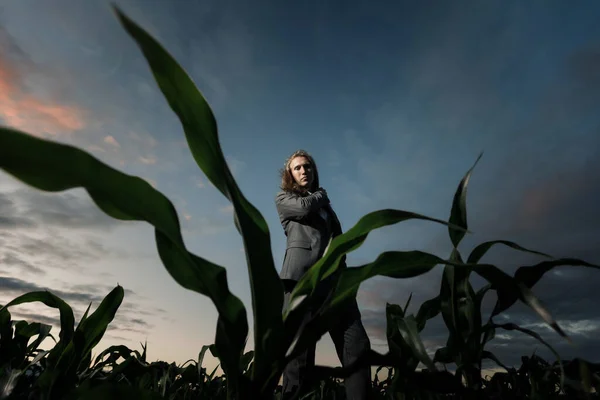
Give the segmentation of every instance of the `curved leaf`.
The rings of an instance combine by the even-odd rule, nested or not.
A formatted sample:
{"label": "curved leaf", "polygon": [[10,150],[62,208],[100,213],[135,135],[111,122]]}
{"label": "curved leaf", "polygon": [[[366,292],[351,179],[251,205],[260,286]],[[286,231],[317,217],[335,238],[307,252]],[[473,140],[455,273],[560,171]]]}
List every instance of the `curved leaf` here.
{"label": "curved leaf", "polygon": [[494,241],[490,241],[479,244],[475,249],[473,249],[468,258],[467,263],[472,264],[478,263],[482,257],[486,254],[489,249],[497,244],[502,244],[511,248],[525,252],[539,255],[550,258],[554,258],[547,254],[540,252],[524,248],[515,243],[510,241],[500,240],[496,240]]}
{"label": "curved leaf", "polygon": [[314,316],[303,327],[295,326],[290,328],[290,324],[302,320],[301,315],[305,312],[300,306],[287,311],[285,319],[286,323],[286,329],[293,331],[298,330],[298,339],[292,351],[287,355],[287,359],[292,359],[310,344],[316,342],[328,329],[329,325],[341,308],[355,297],[359,287],[362,282],[376,275],[398,278],[408,278],[424,274],[439,264],[446,262],[437,256],[419,251],[409,251],[405,252],[395,251],[381,253],[374,262],[362,266],[343,269],[339,272],[338,281],[328,299],[316,312]]}
{"label": "curved leaf", "polygon": [[427,320],[431,319],[438,315],[441,311],[441,301],[439,295],[435,297],[424,302],[419,309],[416,318],[418,327],[420,333],[424,328]]}
{"label": "curved leaf", "polygon": [[[541,262],[535,265],[519,267],[514,274],[515,284],[522,283],[526,288],[531,289],[541,278],[545,273],[558,266],[583,266],[600,269],[600,266],[581,260],[572,258],[563,258],[559,259]],[[518,300],[520,291],[508,291],[508,290],[498,294],[498,301],[492,313],[492,316],[498,315],[513,305]]]}
{"label": "curved leaf", "polygon": [[67,347],[57,363],[57,368],[73,369],[78,367],[81,360],[85,358],[90,354],[93,347],[100,341],[106,330],[109,324],[113,319],[122,302],[124,295],[124,289],[118,284],[103,300],[95,311],[81,322],[74,334],[79,339],[71,342]]}
{"label": "curved leaf", "polygon": [[468,228],[466,204],[467,188],[472,172],[484,153],[480,153],[480,154],[471,168],[467,172],[460,182],[453,199],[452,207],[449,222],[451,225],[463,228],[463,230],[459,230],[449,225],[449,235],[454,248],[457,248],[465,233]]}
{"label": "curved leaf", "polygon": [[534,311],[560,335],[570,340],[552,316],[550,312],[543,306],[538,298],[526,287],[522,284],[520,284],[512,277],[495,266],[486,264],[477,264],[471,267],[475,272],[492,284],[492,286],[496,291],[498,296],[498,300],[490,318],[498,314],[503,306],[512,299],[515,298],[511,305],[519,299],[530,307]]}
{"label": "curved leaf", "polygon": [[[89,154],[74,147],[49,141],[28,135],[12,129],[0,128],[0,168],[22,181],[39,189],[54,192],[79,187],[83,187],[102,211],[116,219],[145,221],[154,226],[158,252],[167,271],[181,286],[209,297],[215,305],[221,318],[216,335],[224,354],[223,368],[231,372],[231,380],[235,375],[248,331],[245,309],[242,302],[229,291],[226,279],[226,270],[222,267],[189,253],[186,249],[181,235],[179,221],[173,205],[165,196],[143,180],[120,172],[101,162]],[[69,319],[71,337],[73,333],[72,310]]]}
{"label": "curved leaf", "polygon": [[[210,181],[233,204],[236,226],[242,236],[246,252],[251,288],[254,317],[254,341],[256,349],[253,376],[264,376],[271,367],[273,354],[277,354],[283,343],[282,333],[283,327],[281,312],[283,304],[283,288],[273,261],[269,232],[266,222],[260,213],[243,195],[237,185],[227,165],[219,143],[216,121],[208,103],[185,71],[167,51],[149,34],[115,7],[116,12],[124,28],[140,47],[165,98],[181,122],[189,148],[195,160]],[[234,350],[236,359],[240,359],[239,348],[244,344],[231,342],[228,352]],[[268,348],[264,340],[268,334]]]}
{"label": "curved leaf", "polygon": [[[0,315],[3,310],[15,305],[36,302],[41,302],[49,307],[59,309],[61,328],[59,335],[59,341],[53,348],[48,357],[48,365],[54,367],[58,359],[66,347],[72,339],[74,334],[74,315],[71,307],[61,299],[50,292],[46,291],[36,291],[27,293],[16,298],[8,303],[0,309]],[[4,148],[1,144],[3,139],[2,132],[0,129],[0,156]],[[2,161],[2,157],[0,157],[0,164]]]}
{"label": "curved leaf", "polygon": [[396,320],[398,329],[406,344],[411,348],[413,355],[427,367],[431,372],[436,370],[434,363],[429,356],[420,337],[416,321],[413,315],[412,315]]}
{"label": "curved leaf", "polygon": [[[337,271],[340,261],[345,254],[360,247],[367,237],[370,232],[378,228],[391,225],[408,220],[415,219],[436,222],[448,226],[448,223],[439,219],[429,217],[416,213],[392,209],[385,209],[372,212],[362,217],[351,229],[333,239],[330,245],[328,252],[307,271],[295,286],[291,296],[292,301],[303,295],[313,292],[320,281],[328,277]],[[456,229],[462,229],[457,226]]]}

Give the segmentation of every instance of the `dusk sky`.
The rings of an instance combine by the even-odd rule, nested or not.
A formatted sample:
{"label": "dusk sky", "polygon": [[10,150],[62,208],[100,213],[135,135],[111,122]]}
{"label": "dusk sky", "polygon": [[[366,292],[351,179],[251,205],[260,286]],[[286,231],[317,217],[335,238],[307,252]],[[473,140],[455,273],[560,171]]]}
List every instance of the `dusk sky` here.
{"label": "dusk sky", "polygon": [[[282,163],[294,150],[305,149],[314,156],[325,189],[345,231],[367,213],[386,208],[408,210],[447,220],[456,186],[482,150],[484,154],[469,183],[468,215],[471,232],[459,247],[465,257],[481,241],[503,239],[559,257],[577,257],[600,265],[600,3],[596,2],[453,2],[265,1],[121,0],[115,4],[161,42],[191,76],[212,107],[218,123],[221,147],[242,191],[268,222],[275,266],[280,272],[286,241],[274,204]],[[249,282],[242,240],[234,227],[231,203],[208,181],[189,153],[180,122],[164,100],[137,45],[119,24],[107,0],[0,0],[0,124],[83,149],[114,168],[146,179],[174,203],[181,221],[185,243],[190,251],[227,268],[230,288],[246,305],[250,328],[253,324]],[[214,343],[217,313],[210,299],[176,285],[158,258],[152,227],[147,223],[117,221],[100,212],[82,188],[56,193],[38,192],[0,170],[0,305],[28,291],[49,289],[73,306],[77,322],[91,301],[93,310],[118,282],[126,290],[124,302],[95,353],[115,343],[141,350],[140,342],[148,341],[148,359],[181,363],[196,358],[202,345]],[[533,289],[574,341],[572,346],[548,328],[532,311],[519,303],[496,318],[496,322],[513,322],[541,333],[565,358],[580,357],[600,363],[600,271],[579,267],[560,267],[547,274]],[[404,281],[377,277],[362,284],[357,299],[374,350],[386,353],[385,302],[403,305],[412,292],[410,312],[440,291],[441,265],[426,275]],[[446,229],[438,224],[412,221],[373,231],[361,248],[347,255],[349,267],[369,263],[383,251],[420,249],[447,258],[452,247]],[[552,363],[552,356],[542,345],[521,333],[499,332],[488,346],[505,364],[520,366],[520,357],[536,351]],[[518,265],[531,265],[543,259],[498,247],[482,259],[512,274]],[[58,334],[58,311],[36,304],[11,308],[12,317],[55,324],[54,335]],[[440,315],[428,323],[422,337],[431,354],[446,343],[447,331]],[[339,366],[332,342],[327,335],[318,344],[317,363]],[[492,293],[484,302],[487,317],[496,299]],[[484,282],[476,276],[471,280],[477,290]],[[215,367],[216,360],[207,356],[207,367]],[[247,350],[254,346],[251,333]]]}

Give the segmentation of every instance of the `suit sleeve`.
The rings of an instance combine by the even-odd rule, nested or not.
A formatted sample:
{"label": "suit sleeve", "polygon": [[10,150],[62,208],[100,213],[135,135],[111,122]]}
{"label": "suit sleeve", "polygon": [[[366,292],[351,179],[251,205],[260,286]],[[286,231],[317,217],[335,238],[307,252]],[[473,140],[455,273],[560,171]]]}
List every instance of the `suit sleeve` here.
{"label": "suit sleeve", "polygon": [[327,196],[318,190],[317,192],[305,197],[299,196],[293,193],[281,192],[276,195],[275,201],[278,213],[280,214],[282,220],[299,220],[307,216],[311,212],[315,211],[324,206],[330,203]]}

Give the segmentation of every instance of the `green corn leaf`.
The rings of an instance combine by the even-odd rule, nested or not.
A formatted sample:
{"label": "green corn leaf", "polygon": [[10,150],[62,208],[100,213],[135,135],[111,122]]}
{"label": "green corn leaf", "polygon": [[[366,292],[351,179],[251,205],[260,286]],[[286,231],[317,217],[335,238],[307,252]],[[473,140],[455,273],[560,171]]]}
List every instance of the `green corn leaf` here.
{"label": "green corn leaf", "polygon": [[[330,245],[328,252],[307,271],[295,286],[291,296],[292,301],[303,295],[309,294],[314,291],[319,282],[333,274],[337,271],[342,257],[347,253],[360,247],[372,230],[405,221],[415,219],[436,222],[448,226],[447,222],[415,213],[400,210],[388,209],[371,212],[364,216],[349,230],[333,239]],[[458,230],[463,229],[457,226]]]}
{"label": "green corn leaf", "polygon": [[519,283],[522,283],[529,288],[532,288],[541,278],[546,273],[558,266],[583,266],[598,269],[600,269],[599,265],[592,264],[582,260],[573,258],[563,258],[549,261],[545,261],[532,266],[524,266],[517,269],[514,276]]}
{"label": "green corn leaf", "polygon": [[254,351],[249,351],[245,353],[240,361],[240,370],[242,371],[246,371],[253,360],[255,353]]}
{"label": "green corn leaf", "polygon": [[198,357],[197,366],[199,375],[203,375],[202,368],[202,366],[204,358],[206,352],[209,348],[211,346],[207,345],[203,345],[199,353]]}
{"label": "green corn leaf", "polygon": [[[514,284],[521,283],[527,288],[530,289],[540,280],[543,275],[552,269],[559,266],[583,266],[598,269],[600,269],[600,266],[592,264],[582,260],[570,258],[559,259],[541,262],[535,265],[519,267],[515,273],[514,278]],[[498,293],[498,299],[495,307],[492,313],[492,316],[498,315],[509,308],[519,299],[520,290],[506,290]],[[507,286],[511,284],[503,278]]]}
{"label": "green corn leaf", "polygon": [[103,300],[96,310],[88,317],[82,320],[81,324],[76,328],[75,335],[78,339],[71,342],[57,363],[57,368],[63,368],[72,370],[77,367],[82,359],[86,358],[90,355],[93,348],[101,339],[121,304],[124,296],[124,289],[118,284]]}
{"label": "green corn leaf", "polygon": [[35,350],[37,350],[40,344],[48,337],[49,337],[52,326],[50,325],[39,323],[33,323],[29,326],[33,326],[38,336],[27,348],[27,353],[30,354]]}
{"label": "green corn leaf", "polygon": [[[449,226],[449,235],[454,248],[457,248],[465,233],[468,228],[466,204],[467,188],[472,172],[484,153],[481,153],[471,168],[467,172],[459,184],[454,196],[449,222],[452,226]],[[457,226],[464,228],[461,230],[455,229],[453,226]]]}
{"label": "green corn leaf", "polygon": [[[495,266],[486,264],[477,264],[472,266],[473,271],[474,271],[488,281],[497,292],[498,298],[496,305],[492,313],[491,317],[497,315],[507,302],[515,296],[530,307],[537,314],[552,328],[560,335],[568,340],[570,340],[552,316],[550,312],[542,305],[540,301],[531,291],[531,290],[506,273]],[[510,305],[514,304],[515,300]]]}
{"label": "green corn leaf", "polygon": [[[74,317],[72,309],[67,303],[50,292],[46,291],[36,291],[27,293],[16,298],[5,305],[0,311],[0,316],[3,310],[15,305],[36,302],[41,302],[49,307],[59,309],[61,328],[59,336],[59,341],[54,347],[48,356],[48,365],[53,367],[65,348],[73,338],[74,332]],[[1,145],[4,136],[0,128],[0,164],[3,160],[2,153],[6,147]]]}
{"label": "green corn leaf", "polygon": [[[355,297],[361,282],[378,275],[396,278],[407,278],[421,275],[427,272],[439,264],[451,265],[459,268],[469,268],[485,279],[497,290],[499,298],[503,293],[509,293],[513,292],[524,293],[522,289],[512,277],[493,265],[485,264],[462,264],[448,260],[444,260],[434,255],[418,251],[398,252],[383,252],[374,262],[358,267],[349,268],[341,270],[337,284],[329,300],[318,311],[315,316],[301,328],[293,350],[285,357],[290,360],[311,343],[315,342],[327,332],[328,326],[342,307]],[[533,294],[529,292],[528,296],[522,295],[519,299],[529,306],[560,334],[562,330],[554,320],[547,317],[551,315],[539,302]],[[297,307],[286,314],[286,322],[299,318],[297,312],[301,307]],[[471,291],[470,298],[477,297]]]}
{"label": "green corn leaf", "polygon": [[416,317],[419,333],[423,330],[426,324],[426,321],[438,315],[441,311],[441,301],[439,295],[435,297],[424,302],[419,309]]}
{"label": "green corn leaf", "polygon": [[404,354],[404,341],[399,331],[398,324],[396,323],[397,319],[405,317],[402,308],[398,305],[386,303],[386,335],[389,352],[395,359],[397,363],[403,362],[404,363],[409,363],[411,354]]}
{"label": "green corn leaf", "polygon": [[452,340],[458,340],[457,344],[462,347],[466,344],[468,336],[472,333],[473,325],[473,300],[471,296],[472,289],[469,282],[470,269],[463,265],[462,259],[458,251],[455,247],[450,256],[450,261],[458,265],[446,265],[444,269],[440,290],[441,306],[441,310],[444,321],[449,331]]}
{"label": "green corn leaf", "polygon": [[431,371],[435,371],[436,369],[434,363],[429,356],[420,337],[416,321],[414,315],[410,315],[396,321],[400,333],[405,342],[410,348],[412,351],[414,356],[420,361]]}
{"label": "green corn leaf", "polygon": [[485,255],[489,249],[497,244],[502,244],[509,247],[520,251],[539,255],[550,258],[554,258],[547,254],[541,252],[528,249],[524,248],[513,242],[502,240],[495,240],[482,243],[472,250],[468,258],[467,263],[470,264],[475,264],[479,262],[481,258]]}
{"label": "green corn leaf", "polygon": [[82,317],[76,329],[78,329],[81,324],[87,319],[90,308],[91,308],[91,301],[87,308]]}
{"label": "green corn leaf", "polygon": [[[328,302],[324,303],[318,310],[316,314],[303,328],[297,327],[293,330],[298,330],[298,339],[293,349],[286,358],[291,359],[310,344],[315,342],[327,331],[331,321],[335,321],[335,317],[346,304],[356,298],[356,294],[362,282],[374,276],[385,276],[395,278],[408,278],[421,275],[429,271],[438,264],[446,262],[444,260],[434,255],[419,251],[402,252],[398,251],[383,252],[374,262],[362,266],[344,269],[340,271],[338,280]],[[305,312],[298,306],[286,314],[286,324],[302,319],[299,315]]]}
{"label": "green corn leaf", "polygon": [[[232,371],[230,379],[234,379],[248,330],[245,309],[242,302],[229,291],[226,279],[226,270],[222,267],[189,253],[184,245],[177,215],[172,203],[162,194],[142,179],[122,173],[101,162],[89,154],[74,147],[45,140],[12,129],[0,127],[0,168],[22,181],[44,191],[56,192],[83,186],[98,207],[108,215],[116,219],[145,221],[154,226],[158,252],[165,267],[174,280],[185,288],[207,296],[213,301],[220,315],[216,338],[223,351],[223,369]],[[69,341],[74,333],[72,309],[69,315],[60,317],[69,321],[70,327],[62,326],[61,335],[67,335]]]}
{"label": "green corn leaf", "polygon": [[333,312],[333,308],[345,301],[356,297],[357,292],[361,283],[375,276],[384,276],[397,279],[404,278],[410,278],[422,275],[428,272],[437,265],[445,263],[446,261],[434,255],[425,252],[417,251],[388,251],[380,254],[374,262],[360,266],[345,269],[341,271],[340,277],[331,300],[323,312]]}
{"label": "green corn leaf", "polygon": [[55,368],[45,370],[39,378],[39,383],[45,393],[51,397],[61,397],[77,384],[77,372],[80,367],[87,371],[90,366],[92,349],[101,339],[108,325],[114,317],[123,299],[124,293],[123,288],[118,285],[103,300],[97,309],[92,314],[85,318],[75,331],[72,339],[65,348],[58,359]]}
{"label": "green corn leaf", "polygon": [[[272,257],[269,232],[266,222],[258,210],[245,199],[237,185],[227,165],[218,140],[217,124],[208,103],[189,76],[170,54],[149,34],[115,7],[116,12],[122,24],[128,33],[136,42],[142,51],[151,69],[157,83],[168,103],[180,120],[191,152],[195,160],[210,181],[233,204],[236,227],[242,236],[247,256],[251,288],[254,317],[254,331],[256,351],[253,376],[264,376],[271,368],[273,354],[277,354],[283,342],[283,323],[281,313],[283,302],[283,289]],[[229,349],[222,348],[221,353],[236,351],[235,358],[239,360],[241,343],[229,342]]]}
{"label": "green corn leaf", "polygon": [[406,313],[411,301],[412,297],[412,292],[411,292],[408,298],[404,308],[404,313]]}

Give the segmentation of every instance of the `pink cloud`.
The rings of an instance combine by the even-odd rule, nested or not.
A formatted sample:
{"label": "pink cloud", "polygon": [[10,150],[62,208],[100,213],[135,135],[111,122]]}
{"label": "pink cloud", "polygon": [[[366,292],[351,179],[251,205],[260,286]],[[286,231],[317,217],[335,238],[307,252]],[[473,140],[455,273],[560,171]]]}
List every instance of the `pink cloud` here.
{"label": "pink cloud", "polygon": [[39,98],[22,90],[19,84],[21,77],[18,71],[11,66],[4,60],[0,59],[0,117],[6,125],[26,132],[38,136],[48,135],[53,136],[75,132],[85,128],[84,111],[78,108],[53,102]]}

